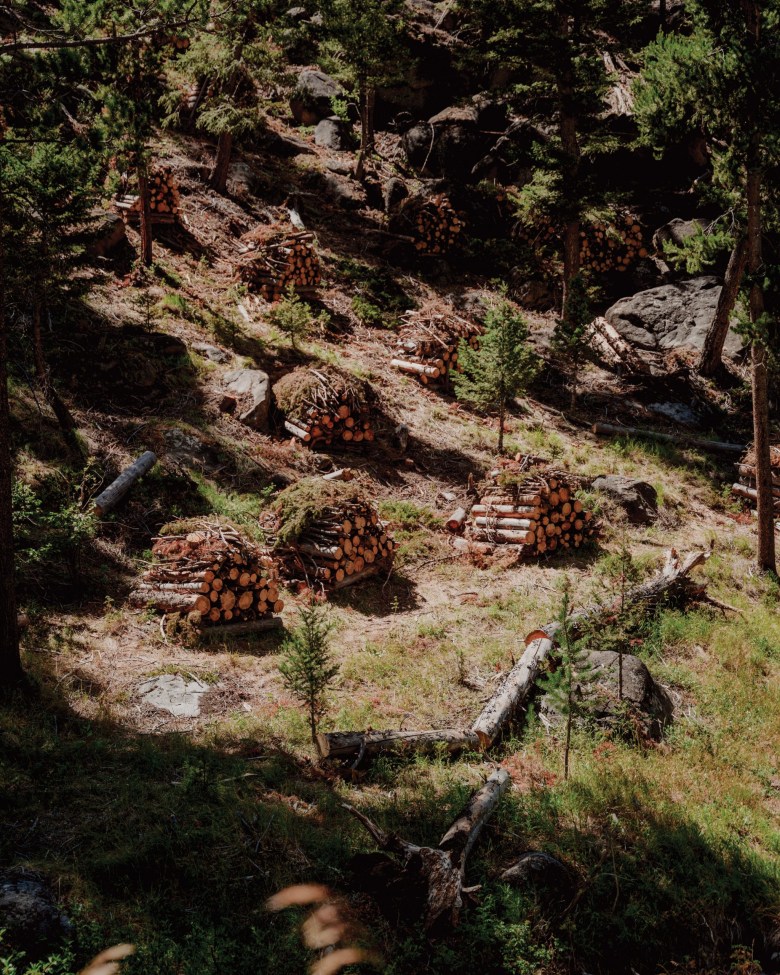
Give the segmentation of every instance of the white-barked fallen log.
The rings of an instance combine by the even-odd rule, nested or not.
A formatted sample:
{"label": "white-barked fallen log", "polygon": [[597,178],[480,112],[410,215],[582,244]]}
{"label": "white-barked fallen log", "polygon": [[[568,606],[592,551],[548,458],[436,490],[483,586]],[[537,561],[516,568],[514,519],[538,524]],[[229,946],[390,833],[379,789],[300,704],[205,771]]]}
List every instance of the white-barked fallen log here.
{"label": "white-barked fallen log", "polygon": [[93,502],[95,515],[101,517],[115,508],[126,495],[137,480],[153,468],[157,460],[156,454],[151,451],[146,451],[140,456],[115,479]]}

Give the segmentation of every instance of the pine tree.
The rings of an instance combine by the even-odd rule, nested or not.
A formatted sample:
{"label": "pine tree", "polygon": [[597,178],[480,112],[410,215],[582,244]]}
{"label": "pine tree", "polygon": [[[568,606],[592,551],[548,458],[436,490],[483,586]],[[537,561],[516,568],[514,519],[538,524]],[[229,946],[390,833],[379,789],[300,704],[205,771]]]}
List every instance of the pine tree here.
{"label": "pine tree", "polygon": [[329,643],[333,625],[327,616],[327,608],[312,600],[309,604],[302,607],[299,612],[300,622],[283,644],[279,669],[285,684],[307,709],[312,742],[316,744],[318,724],[325,711],[325,694],[338,672],[338,666],[333,662],[329,652]]}
{"label": "pine tree", "polygon": [[485,319],[485,332],[480,338],[479,349],[474,349],[463,340],[460,345],[458,362],[464,371],[452,373],[452,380],[458,398],[484,411],[497,413],[499,422],[498,452],[503,454],[504,440],[504,421],[508,404],[514,398],[522,394],[538,372],[540,362],[528,343],[528,326],[522,315],[507,300],[500,300],[489,309]]}
{"label": "pine tree", "polygon": [[587,662],[587,651],[580,642],[573,639],[570,626],[570,595],[565,591],[557,620],[561,626],[558,631],[559,657],[555,670],[549,671],[540,681],[540,686],[554,710],[565,719],[564,757],[564,779],[568,780],[572,729],[575,719],[586,716],[589,710],[588,701],[585,691],[594,678],[594,670]]}
{"label": "pine tree", "polygon": [[326,33],[338,49],[334,62],[346,62],[348,79],[356,85],[360,103],[361,137],[356,175],[359,180],[363,178],[366,163],[373,149],[374,137],[374,111],[376,88],[380,85],[389,83],[398,78],[405,52],[400,40],[403,24],[404,0],[363,0],[358,4],[348,0],[326,0],[322,5]]}
{"label": "pine tree", "polygon": [[774,520],[769,437],[768,389],[770,354],[776,328],[774,316],[766,313],[764,289],[768,278],[776,274],[763,254],[763,232],[773,211],[763,174],[780,162],[780,147],[775,136],[780,122],[780,51],[776,42],[780,0],[746,0],[739,4],[716,3],[712,0],[692,0],[686,7],[690,20],[690,34],[684,37],[661,37],[648,49],[641,83],[637,87],[636,110],[645,142],[661,147],[687,128],[696,127],[707,135],[712,158],[713,186],[741,212],[746,254],[744,287],[749,311],[748,336],[751,344],[754,442],[758,496],[758,565],[761,571],[775,571]]}
{"label": "pine tree", "polygon": [[620,38],[622,56],[626,56],[633,43],[632,27],[647,13],[643,0],[464,0],[463,6],[482,35],[478,44],[489,59],[512,71],[517,81],[509,91],[511,101],[519,112],[537,116],[540,108],[556,118],[557,132],[546,148],[540,148],[533,177],[520,193],[521,208],[529,215],[550,218],[562,231],[563,270],[562,307],[565,315],[570,287],[580,272],[580,223],[587,210],[603,206],[606,188],[595,185],[583,171],[583,157],[612,149],[615,139],[605,139],[598,126],[609,81],[603,56],[616,36]]}

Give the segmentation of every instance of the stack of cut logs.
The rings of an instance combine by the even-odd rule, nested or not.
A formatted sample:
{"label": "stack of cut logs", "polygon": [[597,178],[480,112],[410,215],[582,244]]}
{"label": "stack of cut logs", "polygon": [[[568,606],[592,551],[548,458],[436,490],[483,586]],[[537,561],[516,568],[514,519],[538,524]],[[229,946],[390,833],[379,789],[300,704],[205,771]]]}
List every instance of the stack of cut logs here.
{"label": "stack of cut logs", "polygon": [[455,209],[448,197],[443,194],[438,194],[432,197],[418,196],[409,197],[401,203],[398,209],[397,218],[392,221],[394,226],[402,232],[408,233],[415,238],[415,248],[422,254],[446,254],[458,243],[464,228],[464,219]]}
{"label": "stack of cut logs", "polygon": [[[616,271],[624,272],[638,260],[648,256],[648,251],[644,243],[641,224],[632,213],[618,213],[609,223],[601,221],[588,225],[583,224],[580,233],[580,258],[583,269],[589,269],[597,273]],[[549,217],[540,217],[536,221],[520,225],[517,230],[517,238],[530,246],[539,257],[560,246],[561,234]]]}
{"label": "stack of cut logs", "polygon": [[[755,461],[756,461],[754,449],[751,447],[737,466],[739,477],[737,482],[732,485],[732,493],[737,496],[745,498],[755,503],[757,502],[757,491]],[[770,461],[772,472],[772,489],[775,511],[780,513],[780,446],[770,446]]]}
{"label": "stack of cut logs", "polygon": [[571,476],[565,472],[549,469],[520,478],[516,483],[507,483],[506,472],[499,473],[493,486],[470,511],[469,535],[476,540],[493,544],[510,544],[520,546],[530,554],[541,554],[561,548],[577,548],[595,534],[595,527],[592,515],[574,495]]}
{"label": "stack of cut logs", "polygon": [[292,287],[298,294],[311,295],[320,284],[321,279],[319,259],[315,247],[315,236],[309,231],[285,231],[268,233],[265,227],[260,233],[256,231],[244,236],[239,246],[239,254],[246,255],[239,269],[240,279],[247,285],[250,291],[257,292],[267,301],[273,302],[278,300]]}
{"label": "stack of cut logs", "polygon": [[201,528],[181,534],[164,535],[155,539],[152,551],[158,562],[145,572],[141,584],[131,595],[131,601],[137,605],[151,606],[164,613],[195,614],[198,624],[215,625],[264,619],[285,608],[278,591],[278,570],[273,559],[254,545],[248,543],[231,527],[206,523]]}
{"label": "stack of cut logs", "polygon": [[275,403],[285,414],[284,429],[311,447],[321,444],[328,446],[334,443],[351,446],[374,441],[375,437],[371,416],[370,403],[373,398],[371,387],[349,373],[332,366],[325,366],[320,369],[301,367],[283,377],[274,386]]}
{"label": "stack of cut logs", "polygon": [[326,590],[343,588],[380,572],[386,572],[392,567],[394,544],[376,511],[371,505],[354,494],[353,500],[341,500],[318,511],[294,538],[280,539],[276,532],[282,529],[282,519],[279,513],[260,522],[267,539],[273,543],[274,553],[279,560],[284,577],[291,584],[310,588],[315,584]]}
{"label": "stack of cut logs", "polygon": [[[155,170],[148,179],[149,203],[153,222],[174,222],[181,213],[179,189],[173,172],[170,166]],[[126,195],[115,200],[115,206],[127,215],[128,219],[135,221],[139,219],[141,207],[140,197],[136,195]]]}
{"label": "stack of cut logs", "polygon": [[460,340],[464,340],[473,348],[478,348],[482,327],[453,313],[439,313],[432,306],[418,310],[408,311],[402,317],[398,332],[396,354],[391,363],[393,367],[417,377],[422,384],[444,380],[452,370],[460,371],[458,361]]}

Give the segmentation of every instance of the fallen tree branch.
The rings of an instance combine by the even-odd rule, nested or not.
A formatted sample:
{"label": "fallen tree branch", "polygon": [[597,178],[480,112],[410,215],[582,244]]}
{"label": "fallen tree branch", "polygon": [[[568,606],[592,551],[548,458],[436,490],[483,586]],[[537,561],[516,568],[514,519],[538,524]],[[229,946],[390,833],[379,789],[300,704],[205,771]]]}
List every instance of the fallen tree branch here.
{"label": "fallen tree branch", "polygon": [[95,515],[101,517],[115,508],[128,492],[135,482],[155,465],[157,458],[153,452],[146,451],[118,476],[93,502]]}
{"label": "fallen tree branch", "polygon": [[746,449],[745,445],[722,442],[693,437],[683,433],[669,434],[639,428],[602,423],[595,423],[592,427],[593,433],[604,436],[633,436],[678,444],[682,443],[689,446],[693,446],[716,452],[743,454]]}
{"label": "fallen tree branch", "polygon": [[425,926],[428,930],[440,920],[455,926],[459,920],[464,898],[478,889],[464,886],[466,861],[483,827],[494,811],[503,793],[510,785],[510,777],[504,769],[497,769],[472,797],[466,807],[451,825],[436,848],[417,846],[392,833],[385,832],[360,811],[346,803],[343,807],[359,820],[380,848],[402,858],[401,869],[406,876],[420,884],[424,889],[426,897]]}
{"label": "fallen tree branch", "polygon": [[479,741],[476,735],[464,729],[437,729],[424,731],[401,731],[397,730],[375,731],[356,731],[321,733],[317,736],[318,749],[323,758],[355,759],[353,767],[358,768],[364,758],[389,753],[395,754],[411,751],[417,753],[436,752],[440,747],[453,754],[463,750],[478,748]]}

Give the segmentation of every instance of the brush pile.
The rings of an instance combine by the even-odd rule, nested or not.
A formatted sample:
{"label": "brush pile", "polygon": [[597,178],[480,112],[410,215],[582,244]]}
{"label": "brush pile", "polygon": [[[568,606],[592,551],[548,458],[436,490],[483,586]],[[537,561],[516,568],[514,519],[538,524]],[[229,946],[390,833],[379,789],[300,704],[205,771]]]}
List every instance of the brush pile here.
{"label": "brush pile", "polygon": [[[637,260],[648,256],[641,225],[635,215],[628,213],[617,213],[611,222],[598,221],[588,225],[583,224],[580,233],[580,259],[583,268],[598,273],[614,271],[624,272],[635,264]],[[560,247],[562,234],[549,217],[541,217],[532,222],[518,225],[516,232],[517,239],[531,248],[538,259],[543,260]]]}
{"label": "brush pile", "polygon": [[278,589],[278,568],[268,553],[249,543],[231,526],[209,523],[197,525],[174,523],[169,532],[155,539],[152,550],[157,562],[144,573],[141,584],[130,596],[135,605],[151,606],[164,613],[196,614],[196,622],[207,626],[258,620],[270,617],[284,608]]}
{"label": "brush pile", "polygon": [[501,469],[492,473],[493,483],[479,502],[472,507],[469,518],[469,536],[475,540],[495,544],[509,544],[521,547],[525,554],[539,555],[559,549],[578,548],[595,535],[596,529],[592,515],[574,495],[577,479],[566,472],[548,468],[532,474],[522,469],[526,465],[509,462]]}
{"label": "brush pile", "polygon": [[363,496],[359,484],[310,478],[289,487],[279,495],[274,510],[261,519],[261,527],[281,564],[284,577],[291,583],[310,588],[316,585],[324,589],[338,589],[380,572],[388,573],[392,565],[394,545],[375,509]]}
{"label": "brush pile", "polygon": [[262,227],[242,237],[238,249],[243,258],[238,271],[240,279],[253,292],[258,293],[268,302],[276,302],[292,287],[296,293],[306,296],[313,294],[321,281],[320,265],[313,233],[306,231],[280,231]]}
{"label": "brush pile", "polygon": [[[152,220],[156,222],[172,222],[178,219],[181,212],[179,189],[171,167],[163,167],[151,173],[148,180],[149,202]],[[115,207],[132,222],[140,220],[141,202],[139,195],[123,195],[115,201]]]}
{"label": "brush pile", "polygon": [[431,197],[419,196],[409,197],[400,204],[393,222],[393,229],[414,237],[416,250],[422,254],[440,255],[448,253],[459,241],[464,228],[464,219],[455,209],[449,198],[442,193]]}
{"label": "brush pile", "polygon": [[459,371],[458,360],[460,340],[464,340],[473,348],[478,348],[482,327],[453,313],[443,313],[435,311],[435,306],[431,305],[422,309],[408,311],[401,317],[395,354],[391,363],[393,367],[417,377],[422,384],[446,380],[451,370]]}
{"label": "brush pile", "polygon": [[277,406],[285,415],[284,429],[312,448],[318,445],[353,445],[372,442],[375,438],[370,409],[375,398],[371,386],[348,372],[332,366],[325,366],[320,369],[301,367],[286,375],[275,384],[273,391]]}
{"label": "brush pile", "polygon": [[[737,496],[751,501],[755,504],[757,500],[756,466],[755,450],[751,447],[746,453],[737,466],[739,476],[737,482],[732,485],[732,493]],[[775,512],[780,512],[780,446],[770,446],[770,459],[773,500]]]}

